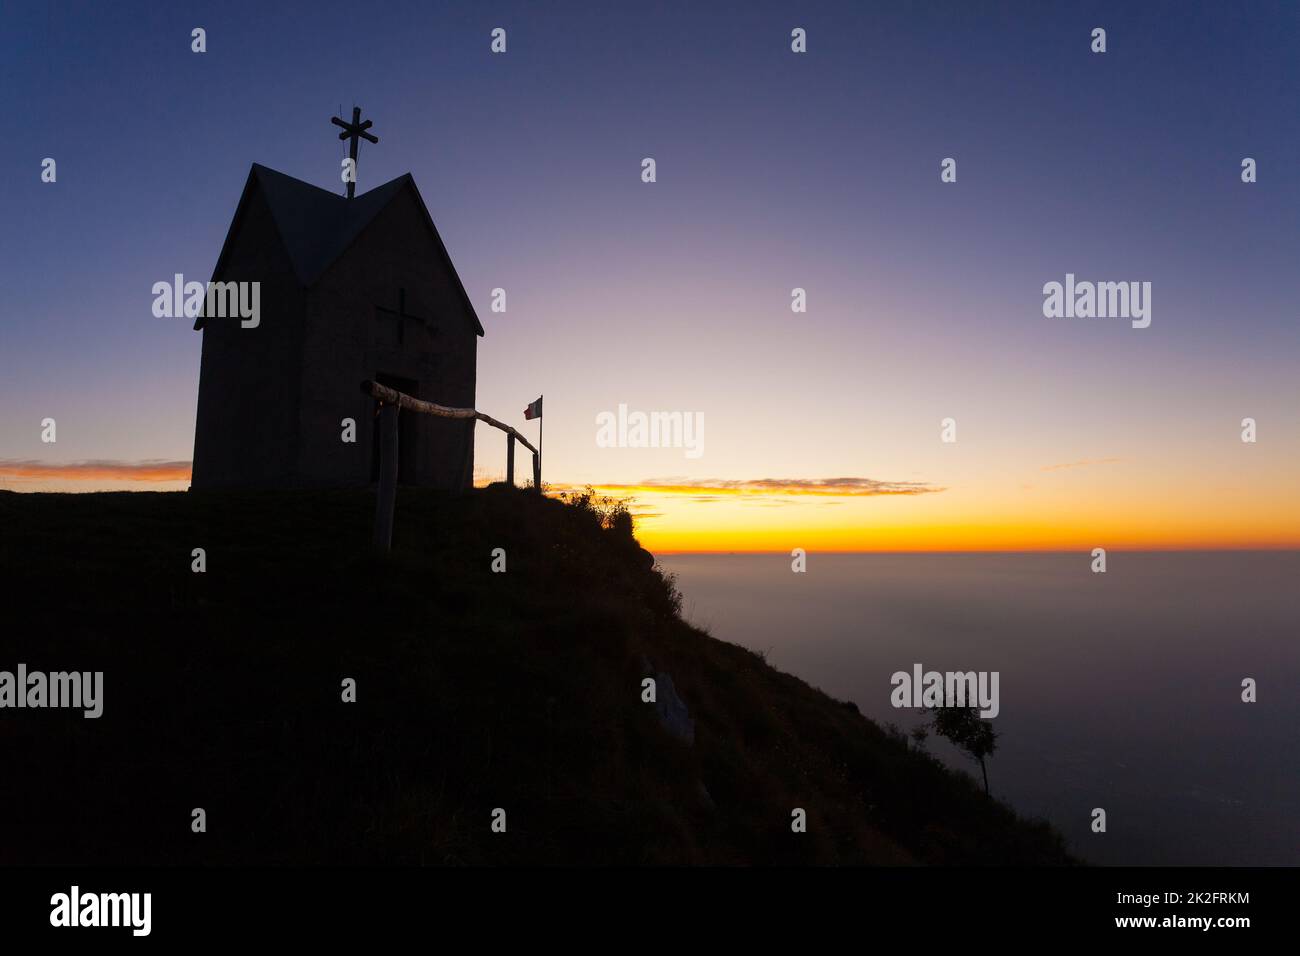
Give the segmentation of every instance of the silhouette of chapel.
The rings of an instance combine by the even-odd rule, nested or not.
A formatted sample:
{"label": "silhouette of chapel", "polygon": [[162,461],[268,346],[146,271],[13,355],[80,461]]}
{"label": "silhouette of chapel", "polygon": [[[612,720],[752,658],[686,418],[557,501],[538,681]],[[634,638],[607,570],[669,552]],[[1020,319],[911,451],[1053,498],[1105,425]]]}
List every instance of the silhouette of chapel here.
{"label": "silhouette of chapel", "polygon": [[[477,339],[485,333],[410,173],[354,198],[334,194],[261,165],[253,164],[212,276],[212,282],[260,282],[260,322],[244,328],[239,317],[200,316],[194,326],[203,336],[192,480],[192,488],[357,486],[374,481],[377,475],[376,400],[359,393],[359,383],[369,378],[438,404],[474,408]],[[457,490],[469,484],[473,463],[472,422],[401,413],[399,482]],[[343,442],[344,418],[355,420],[355,443]]]}

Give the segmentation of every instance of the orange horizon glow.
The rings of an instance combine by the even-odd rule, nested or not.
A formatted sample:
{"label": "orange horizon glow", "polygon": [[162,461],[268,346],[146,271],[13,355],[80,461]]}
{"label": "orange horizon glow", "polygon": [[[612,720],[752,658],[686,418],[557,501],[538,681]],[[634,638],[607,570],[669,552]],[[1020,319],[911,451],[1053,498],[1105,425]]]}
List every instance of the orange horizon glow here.
{"label": "orange horizon glow", "polygon": [[0,460],[0,487],[11,481],[68,482],[182,482],[189,483],[193,464],[188,461],[149,460],[134,462],[95,460],[64,463],[51,463],[32,460]]}
{"label": "orange horizon glow", "polygon": [[595,494],[628,500],[638,539],[649,552],[666,554],[789,553],[794,547],[823,553],[926,552],[1090,551],[1095,548],[1124,551],[1283,550],[1300,549],[1300,507],[1279,489],[1272,495],[1226,501],[1213,510],[1199,509],[1194,492],[1166,493],[1161,500],[1094,493],[1067,501],[1062,494],[1016,488],[989,493],[936,489],[933,494],[902,495],[887,491],[863,495],[803,497],[801,491],[772,493],[699,491],[679,485],[592,485]]}

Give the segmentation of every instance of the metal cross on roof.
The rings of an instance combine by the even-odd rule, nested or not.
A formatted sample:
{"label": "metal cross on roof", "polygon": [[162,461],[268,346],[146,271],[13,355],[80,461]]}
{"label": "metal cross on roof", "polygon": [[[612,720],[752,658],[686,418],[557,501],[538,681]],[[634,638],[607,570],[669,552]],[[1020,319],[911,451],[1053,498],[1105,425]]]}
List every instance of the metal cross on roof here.
{"label": "metal cross on roof", "polygon": [[345,130],[338,135],[340,140],[350,139],[350,146],[349,153],[351,161],[353,176],[347,183],[347,199],[354,198],[356,165],[359,139],[363,138],[374,144],[378,143],[378,137],[366,132],[372,125],[372,120],[360,121],[361,107],[353,107],[352,123],[348,123],[337,117],[332,118],[331,122]]}

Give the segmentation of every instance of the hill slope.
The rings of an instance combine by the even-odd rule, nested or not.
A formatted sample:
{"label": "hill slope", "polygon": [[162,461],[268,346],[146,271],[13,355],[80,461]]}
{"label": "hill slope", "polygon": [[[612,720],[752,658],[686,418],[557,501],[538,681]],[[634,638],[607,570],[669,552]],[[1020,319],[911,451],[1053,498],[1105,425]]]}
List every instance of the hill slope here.
{"label": "hill slope", "polygon": [[[391,558],[368,555],[372,493],[0,495],[0,568],[14,612],[0,643],[0,670],[104,670],[104,714],[98,721],[64,711],[0,711],[6,779],[0,786],[0,862],[780,863],[1069,863],[1054,832],[1026,821],[857,713],[736,646],[715,640],[679,619],[675,592],[621,522],[605,528],[599,512],[495,486],[460,497],[402,489]],[[693,746],[667,732],[640,693],[647,668],[668,673],[696,723]],[[807,810],[808,833],[791,833],[791,810]],[[207,833],[191,833],[191,809],[207,811]],[[507,833],[490,831],[493,808],[506,809]],[[193,548],[206,549],[207,572],[191,572]],[[492,549],[505,548],[507,572],[491,572]],[[342,679],[356,679],[357,701],[341,702]]]}

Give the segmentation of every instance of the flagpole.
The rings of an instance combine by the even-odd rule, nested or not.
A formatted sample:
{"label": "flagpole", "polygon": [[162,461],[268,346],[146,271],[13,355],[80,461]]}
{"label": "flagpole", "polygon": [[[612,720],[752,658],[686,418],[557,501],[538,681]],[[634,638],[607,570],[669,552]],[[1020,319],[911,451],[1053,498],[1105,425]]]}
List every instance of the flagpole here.
{"label": "flagpole", "polygon": [[[544,418],[544,394],[539,397],[539,402],[542,414],[539,417],[539,437],[538,448],[539,472],[542,460]],[[540,488],[537,490],[540,492]]]}

